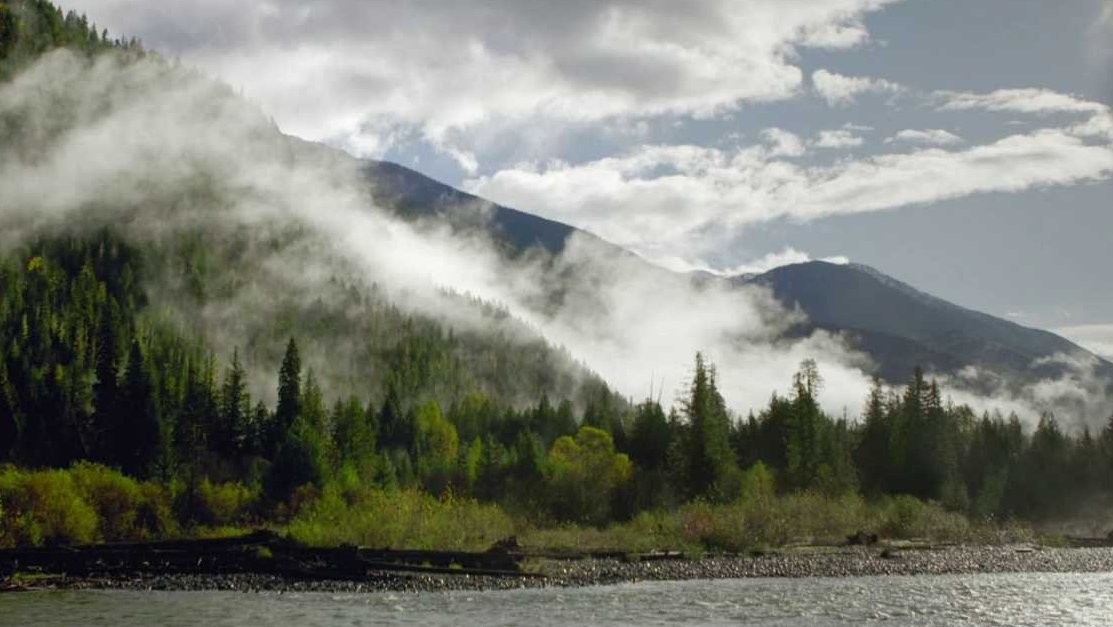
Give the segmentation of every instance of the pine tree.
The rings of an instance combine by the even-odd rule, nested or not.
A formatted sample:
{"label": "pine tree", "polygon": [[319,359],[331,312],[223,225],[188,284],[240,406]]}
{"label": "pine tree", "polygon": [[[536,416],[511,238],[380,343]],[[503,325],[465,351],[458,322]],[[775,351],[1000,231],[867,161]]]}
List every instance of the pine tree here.
{"label": "pine tree", "polygon": [[132,343],[122,389],[123,404],[117,413],[118,427],[115,433],[116,459],[125,473],[137,477],[147,477],[153,472],[155,463],[162,454],[162,428],[158,415],[154,389],[139,342],[135,339]]}
{"label": "pine tree", "polygon": [[820,466],[829,461],[824,459],[822,443],[824,424],[829,422],[819,409],[816,398],[821,382],[815,361],[809,359],[801,363],[800,369],[794,377],[794,393],[787,427],[785,447],[786,453],[786,475],[788,487],[799,490],[813,487],[818,478]]}
{"label": "pine tree", "polygon": [[891,440],[891,430],[884,404],[884,392],[880,378],[875,377],[866,404],[861,439],[855,453],[855,461],[860,470],[863,492],[870,496],[877,496],[885,491],[890,474],[889,459],[889,447]]}
{"label": "pine tree", "polygon": [[278,401],[273,422],[267,436],[266,454],[270,457],[276,455],[287,437],[295,421],[300,414],[300,404],[302,399],[301,388],[301,363],[298,348],[295,340],[290,338],[279,373]]}
{"label": "pine tree", "polygon": [[667,417],[659,403],[651,400],[647,400],[636,408],[634,422],[630,442],[630,457],[639,467],[648,470],[654,470],[663,468],[666,455],[672,442],[672,432]]}
{"label": "pine tree", "polygon": [[688,397],[684,403],[684,411],[688,420],[687,465],[687,491],[689,497],[715,496],[714,490],[721,479],[737,469],[730,446],[730,424],[723,399],[717,389],[714,370],[706,366],[703,355],[697,352],[695,370]]}
{"label": "pine tree", "polygon": [[372,420],[373,413],[368,412],[355,397],[351,397],[345,402],[337,402],[332,413],[332,443],[333,467],[338,471],[343,468],[352,468],[364,481],[373,477],[376,447],[375,429]]}
{"label": "pine tree", "polygon": [[116,418],[119,400],[119,344],[114,313],[113,300],[103,310],[96,344],[95,371],[96,380],[93,390],[94,401],[93,428],[93,439],[94,459],[111,463],[119,463],[112,452],[113,423]]}
{"label": "pine tree", "polygon": [[245,449],[245,444],[249,437],[249,427],[251,407],[250,395],[247,389],[246,374],[239,359],[238,348],[233,353],[232,362],[227,372],[221,389],[219,405],[220,427],[217,451],[225,455],[232,455]]}
{"label": "pine tree", "polygon": [[14,397],[14,391],[8,379],[7,367],[3,356],[0,354],[0,463],[5,463],[14,459],[20,430],[20,421],[17,415],[17,409]]}

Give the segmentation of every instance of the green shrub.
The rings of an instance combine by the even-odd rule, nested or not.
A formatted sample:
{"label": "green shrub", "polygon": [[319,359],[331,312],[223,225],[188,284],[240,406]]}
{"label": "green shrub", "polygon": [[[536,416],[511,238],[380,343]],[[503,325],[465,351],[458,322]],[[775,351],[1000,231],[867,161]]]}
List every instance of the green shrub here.
{"label": "green shrub", "polygon": [[883,535],[896,538],[916,538],[959,541],[967,539],[972,533],[970,524],[966,518],[960,514],[947,511],[937,503],[924,501],[905,495],[886,498],[881,504],[883,519],[880,529]]}
{"label": "green shrub", "polygon": [[198,505],[201,510],[199,518],[206,524],[212,526],[224,526],[241,524],[247,521],[258,500],[258,494],[242,484],[234,482],[222,483],[213,483],[203,478],[197,489]]}
{"label": "green shrub", "polygon": [[83,499],[93,507],[99,519],[98,528],[100,538],[107,541],[120,541],[137,539],[140,535],[137,525],[137,517],[142,497],[139,483],[117,471],[98,465],[83,462],[77,464],[71,469],[70,473]]}
{"label": "green shrub", "polygon": [[87,543],[96,540],[98,521],[96,511],[84,500],[70,473],[63,470],[25,471],[7,467],[0,471],[0,499],[4,504],[3,514],[0,518],[0,546],[41,545],[51,543]]}
{"label": "green shrub", "polygon": [[345,543],[382,548],[481,550],[514,533],[514,526],[510,518],[497,506],[481,504],[473,500],[448,497],[437,498],[416,490],[383,491],[379,489],[343,492],[335,487],[329,487],[315,501],[305,504],[289,524],[288,531],[294,538],[312,545],[331,546]]}

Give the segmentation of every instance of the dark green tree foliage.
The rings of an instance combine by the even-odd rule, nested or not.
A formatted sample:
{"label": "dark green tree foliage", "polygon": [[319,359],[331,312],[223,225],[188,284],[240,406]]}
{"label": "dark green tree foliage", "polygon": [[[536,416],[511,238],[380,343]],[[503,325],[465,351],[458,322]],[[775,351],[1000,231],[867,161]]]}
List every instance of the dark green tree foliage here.
{"label": "dark green tree foliage", "polygon": [[[977,516],[1042,518],[1067,515],[1076,504],[1113,492],[1113,422],[1099,436],[1066,434],[1050,414],[1028,435],[1017,416],[976,415],[968,408],[947,403],[939,386],[919,372],[897,393],[875,384],[860,421],[829,417],[820,406],[821,379],[814,362],[803,363],[787,397],[774,395],[764,410],[736,422],[726,408],[713,367],[698,355],[690,387],[677,412],[649,400],[631,410],[603,385],[591,384],[577,400],[552,395],[535,381],[502,387],[463,377],[467,343],[428,322],[371,307],[371,316],[405,339],[374,335],[383,353],[372,359],[398,367],[370,376],[362,398],[381,399],[381,405],[366,404],[318,383],[329,380],[303,371],[302,350],[314,351],[313,341],[290,339],[277,374],[277,404],[252,403],[247,383],[251,378],[237,348],[224,363],[201,343],[148,307],[141,286],[150,281],[152,267],[169,257],[159,249],[139,251],[107,231],[80,238],[56,237],[6,254],[0,264],[0,463],[61,468],[83,458],[103,462],[140,477],[179,478],[186,489],[180,505],[189,511],[201,481],[250,481],[276,501],[288,500],[301,486],[338,480],[415,487],[497,501],[515,511],[597,524],[693,498],[728,499],[746,491],[741,471],[760,462],[775,476],[777,490],[841,494],[859,488],[869,496],[913,494]],[[195,295],[217,294],[203,270],[198,271]],[[538,392],[527,402],[506,402],[523,396],[520,384]],[[581,407],[587,432],[573,419]],[[257,338],[244,341],[261,352]]]}
{"label": "dark green tree foliage", "polygon": [[664,468],[667,455],[673,441],[673,428],[660,404],[650,399],[636,406],[629,448],[630,457],[638,467],[649,470],[659,470]]}
{"label": "dark green tree foliage", "polygon": [[886,490],[888,478],[892,469],[889,457],[890,443],[892,435],[891,427],[884,403],[884,392],[880,379],[875,378],[866,403],[861,430],[861,437],[854,453],[855,462],[860,470],[861,489],[867,496],[878,496]]}
{"label": "dark green tree foliage", "polygon": [[376,445],[377,415],[368,408],[364,408],[356,397],[350,397],[347,401],[337,402],[332,412],[332,440],[334,447],[332,458],[332,466],[336,472],[346,469],[353,471],[362,479],[369,480],[374,477],[374,466],[377,452]]}
{"label": "dark green tree foliage", "polygon": [[297,416],[294,421],[271,466],[265,480],[266,494],[275,501],[284,501],[289,499],[296,489],[304,485],[321,484],[326,475],[326,457],[325,444],[319,431],[302,416]]}
{"label": "dark green tree foliage", "polygon": [[295,340],[291,338],[288,343],[279,374],[278,400],[275,415],[277,428],[283,433],[289,430],[300,413],[300,405],[302,401],[301,380],[301,363],[299,351]]}
{"label": "dark green tree foliage", "polygon": [[139,477],[147,477],[151,475],[162,451],[162,431],[154,389],[138,339],[132,341],[122,388],[122,401],[114,427],[110,430],[114,451],[114,458],[125,473]]}
{"label": "dark green tree foliage", "polygon": [[248,451],[251,432],[251,414],[252,408],[250,394],[247,388],[246,373],[240,361],[238,349],[234,352],[232,361],[221,388],[219,406],[219,419],[212,432],[216,440],[213,448],[217,453],[227,456],[233,456],[238,453]]}
{"label": "dark green tree foliage", "polygon": [[687,419],[685,457],[685,483],[686,493],[690,498],[701,497],[722,498],[724,488],[723,481],[738,471],[730,443],[730,421],[723,398],[717,388],[714,370],[706,365],[703,355],[697,353],[693,378],[683,409]]}
{"label": "dark green tree foliage", "polygon": [[90,24],[86,17],[71,11],[66,13],[47,0],[0,0],[0,80],[6,79],[41,55],[57,48],[66,48],[90,54],[112,49],[142,57],[145,53],[138,40],[109,39],[107,31],[98,31],[96,24]]}
{"label": "dark green tree foliage", "polygon": [[412,415],[404,409],[397,387],[393,385],[388,387],[387,394],[378,417],[379,431],[379,440],[384,447],[389,449],[404,450],[408,448],[413,440],[413,424]]}

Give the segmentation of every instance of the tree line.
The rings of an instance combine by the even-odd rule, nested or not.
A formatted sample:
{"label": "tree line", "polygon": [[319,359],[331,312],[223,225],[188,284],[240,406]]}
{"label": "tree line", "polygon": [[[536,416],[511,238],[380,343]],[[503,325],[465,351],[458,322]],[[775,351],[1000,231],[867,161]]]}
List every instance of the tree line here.
{"label": "tree line", "polygon": [[59,48],[67,48],[91,55],[98,52],[111,49],[140,56],[147,54],[136,38],[112,38],[106,29],[100,29],[85,16],[72,11],[64,12],[48,0],[0,0],[0,80],[5,80],[46,52]]}
{"label": "tree line", "polygon": [[948,403],[939,385],[919,372],[900,390],[875,383],[859,421],[828,416],[817,402],[823,382],[814,362],[803,362],[787,396],[774,395],[763,411],[740,420],[726,408],[715,368],[697,354],[691,382],[678,405],[667,410],[658,402],[622,403],[603,386],[583,400],[551,399],[543,390],[532,405],[504,401],[476,387],[435,395],[429,372],[448,367],[442,353],[406,351],[406,367],[390,372],[376,395],[327,398],[315,373],[304,365],[297,339],[286,340],[273,403],[251,397],[248,381],[252,379],[237,350],[223,365],[202,341],[150,315],[143,287],[144,255],[107,231],[95,237],[46,239],[0,265],[0,462],[35,468],[67,467],[83,459],[119,469],[128,475],[179,484],[186,494],[204,481],[235,481],[259,488],[277,512],[305,487],[344,482],[466,495],[543,518],[599,524],[696,500],[730,502],[755,483],[771,483],[782,493],[813,491],[833,496],[858,492],[870,497],[903,494],[940,502],[950,509],[982,517],[1040,518],[1062,513],[1092,497],[1113,492],[1113,423],[1099,434],[1066,435],[1049,414],[1028,434],[1017,416],[977,415],[969,407]]}

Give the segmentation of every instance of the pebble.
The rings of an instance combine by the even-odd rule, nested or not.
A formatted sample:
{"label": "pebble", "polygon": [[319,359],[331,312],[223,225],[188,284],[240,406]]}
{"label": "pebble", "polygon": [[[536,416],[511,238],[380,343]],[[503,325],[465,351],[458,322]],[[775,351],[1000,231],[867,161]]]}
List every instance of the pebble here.
{"label": "pebble", "polygon": [[302,580],[259,574],[194,575],[186,574],[138,574],[128,577],[117,576],[72,578],[62,577],[51,581],[55,587],[78,589],[168,590],[173,591],[222,590],[245,592],[413,592],[467,590],[499,590],[523,588],[573,587],[647,581],[765,577],[823,577],[1030,572],[1113,572],[1113,548],[1034,548],[1027,544],[1022,551],[1016,546],[954,546],[895,551],[874,547],[846,547],[835,550],[770,554],[754,557],[710,557],[702,559],[637,562],[610,560],[550,561],[540,566],[545,578],[469,576],[438,576],[374,572],[362,581]]}

